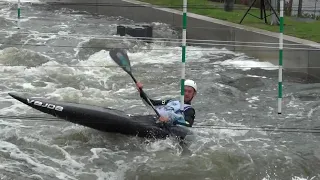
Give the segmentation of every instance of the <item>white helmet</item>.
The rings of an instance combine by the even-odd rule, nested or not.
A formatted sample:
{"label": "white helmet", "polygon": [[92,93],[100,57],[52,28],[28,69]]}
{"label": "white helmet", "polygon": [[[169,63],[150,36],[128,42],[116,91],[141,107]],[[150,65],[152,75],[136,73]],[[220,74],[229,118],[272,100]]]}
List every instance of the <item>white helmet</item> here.
{"label": "white helmet", "polygon": [[185,80],[185,81],[184,85],[187,86],[193,87],[196,92],[197,90],[197,84],[192,80],[189,79]]}

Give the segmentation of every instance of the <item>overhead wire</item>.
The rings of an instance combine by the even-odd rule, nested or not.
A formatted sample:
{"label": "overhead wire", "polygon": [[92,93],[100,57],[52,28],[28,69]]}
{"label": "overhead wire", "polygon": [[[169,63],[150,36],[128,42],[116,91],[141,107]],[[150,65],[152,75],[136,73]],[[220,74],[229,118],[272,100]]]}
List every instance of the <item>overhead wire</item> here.
{"label": "overhead wire", "polygon": [[[53,33],[42,33],[26,32],[16,31],[16,33],[0,30],[0,34],[5,34],[12,35],[16,34],[23,35],[44,36],[53,36],[66,37],[85,38],[89,38],[110,39],[114,40],[115,39],[126,40],[133,41],[137,41],[138,39],[157,40],[154,42],[162,42],[181,43],[181,39],[175,38],[171,38],[151,37],[135,37],[125,36],[125,37],[117,35],[93,35],[81,34],[69,33],[65,34]],[[271,42],[255,41],[257,42],[249,41],[230,41],[224,40],[226,41],[218,40],[210,40],[206,39],[206,40],[199,39],[195,39],[187,38],[186,40],[190,42],[205,42],[226,43],[231,43],[252,44],[273,45],[279,45],[278,41],[273,43]],[[284,45],[296,46],[300,46],[304,45],[305,46],[317,46],[320,48],[320,43],[306,44],[288,43],[284,43]],[[135,25],[134,23],[133,26]]]}
{"label": "overhead wire", "polygon": [[[148,7],[148,8],[152,7],[157,8],[170,8],[177,9],[182,8],[182,4],[176,3],[170,4],[170,5],[159,3],[149,3],[141,1],[142,2],[138,4],[128,3],[101,3],[93,2],[89,3],[85,2],[86,3],[72,2],[62,2],[58,1],[54,2],[50,1],[52,2],[40,3],[41,4],[55,5],[76,6],[84,6],[91,7],[89,6],[108,7],[112,7],[135,8]],[[217,2],[206,2],[208,3],[200,4],[195,4],[189,3],[188,5],[188,9],[223,9],[223,7],[221,3],[221,7],[217,7]],[[234,10],[246,10],[250,7],[241,7],[239,6],[244,6],[246,5],[239,4],[235,4]],[[314,7],[312,6],[304,6],[303,12],[304,11],[309,11],[307,10],[314,12]],[[291,11],[298,11],[298,6],[292,6]],[[253,7],[253,9],[258,9],[255,7]],[[36,4],[38,3],[33,3]],[[320,10],[316,10],[319,11],[320,11]]]}
{"label": "overhead wire", "polygon": [[[175,4],[171,4],[169,5],[161,3],[148,3],[141,1],[142,2],[138,4],[128,3],[100,3],[94,2],[90,3],[68,2],[62,2],[58,1],[54,2],[53,1],[49,2],[23,2],[22,0],[21,4],[25,3],[38,4],[46,5],[67,6],[81,6],[92,7],[90,6],[97,7],[112,7],[133,8],[141,8],[145,7],[150,8],[165,8],[178,9],[182,9],[182,4],[177,3]],[[194,10],[195,9],[224,9],[223,5],[222,3],[219,7],[217,2],[206,2],[208,3],[200,4],[193,4],[189,3],[188,5],[188,9]],[[315,11],[314,6],[303,6],[302,12],[307,12],[309,11],[314,13],[316,12],[320,12],[320,10],[316,10]],[[236,5],[232,8],[235,10],[246,10],[250,7],[249,6],[241,4],[234,4]],[[296,5],[292,5],[291,10],[291,12],[294,12],[299,11],[299,6]],[[18,2],[4,1],[0,1],[0,2],[12,4],[16,4]],[[259,9],[258,7],[253,7],[252,10]],[[268,8],[265,9],[269,10]]]}
{"label": "overhead wire", "polygon": [[[188,51],[232,51],[228,49],[225,50],[221,49],[209,49],[211,48],[209,47],[214,48],[218,46],[229,47],[239,47],[245,48],[241,50],[248,51],[256,51],[257,48],[266,48],[264,49],[259,49],[259,51],[278,51],[279,47],[274,46],[274,47],[270,46],[252,45],[246,45],[234,43],[233,44],[230,40],[230,43],[200,43],[187,41],[187,46],[198,46],[203,48],[199,49],[188,49]],[[114,47],[93,46],[82,46],[60,45],[41,44],[21,43],[3,43],[3,45],[0,41],[0,45],[21,46],[37,46],[56,47],[60,47],[64,48],[67,47],[89,49],[99,49],[103,48],[107,49],[111,49]],[[310,48],[288,47],[283,47],[284,50],[290,50],[294,51],[298,50],[319,51],[320,51],[320,46],[319,44],[319,48]],[[102,38],[106,40],[123,41],[133,41],[138,42],[138,38],[149,39],[145,37],[136,37],[136,39],[120,39],[109,37],[111,38]],[[172,46],[168,46],[167,48],[148,48],[151,50],[172,50]],[[180,44],[182,44],[178,42],[162,41],[157,41],[153,43],[163,43]],[[128,47],[117,47],[119,48],[128,49]],[[145,49],[147,50],[145,46],[139,49]],[[143,40],[140,42],[147,41],[151,41],[149,40]],[[253,48],[251,49],[246,49],[247,48]],[[305,45],[301,45],[299,46],[303,46]],[[269,50],[272,49],[274,50]]]}
{"label": "overhead wire", "polygon": [[235,126],[229,126],[211,125],[196,125],[192,127],[195,128],[204,128],[219,129],[236,130],[240,131],[245,130],[245,131],[250,130],[264,131],[281,132],[292,132],[311,133],[320,133],[320,127],[318,128],[312,128],[294,127],[278,127],[272,126],[266,127],[268,126],[253,127]]}
{"label": "overhead wire", "polygon": [[[92,46],[88,47],[84,46],[79,47],[79,46],[61,45],[57,45],[29,44],[24,44],[17,43],[13,44],[6,44],[4,45],[9,45],[14,46],[12,45],[27,46],[38,46],[55,47],[64,48],[68,47],[73,48],[80,48],[98,49],[109,50],[115,48],[125,49],[130,50],[130,48],[128,47],[114,47]],[[63,65],[41,65],[41,67],[92,67],[111,68],[119,68],[118,66],[112,65],[71,65],[65,64]],[[235,65],[237,66],[231,65],[226,65],[228,64],[224,65],[221,65],[225,68],[230,68],[234,69],[241,68],[264,68],[273,69],[278,67],[276,65],[272,66],[251,66],[245,65],[247,66]],[[151,47],[149,48],[144,47],[140,48],[135,48],[131,50],[136,51],[137,51],[137,49],[140,51],[167,51],[172,50],[172,46],[171,48],[155,48]],[[213,49],[207,48],[209,49],[188,49],[188,51],[202,52],[213,52],[217,51],[218,52],[230,51],[232,50],[224,49]],[[320,67],[316,66],[309,67],[295,66],[287,66],[283,69],[315,69],[320,68]],[[18,65],[12,65],[0,64],[0,67],[28,67],[30,66]],[[215,60],[212,60],[210,63],[214,65],[220,65],[218,64],[214,64],[215,61],[219,61],[219,59]],[[240,53],[233,58],[236,58],[244,52],[237,52]],[[256,49],[245,49],[245,51],[250,51],[250,50],[254,51]],[[295,48],[291,48],[294,50],[301,50],[303,49]],[[77,56],[76,55],[73,59],[76,58],[77,60]],[[215,56],[215,54],[211,54],[213,56]],[[268,50],[264,50],[262,51],[266,51]],[[208,56],[210,57],[210,53]],[[256,47],[258,46],[253,46]],[[250,57],[249,60],[251,59]]]}
{"label": "overhead wire", "polygon": [[[224,130],[222,129],[228,130],[232,130],[241,131],[245,130],[246,131],[251,130],[262,131],[271,132],[275,132],[294,133],[292,132],[301,133],[320,133],[320,127],[318,128],[311,128],[291,127],[281,127],[269,126],[251,127],[237,126],[233,125],[235,126],[209,125],[195,125],[191,128],[202,128],[220,130]],[[65,122],[70,123],[72,122],[68,121],[54,117],[36,116],[18,116],[0,115],[0,119],[13,120],[35,121],[50,121]],[[89,119],[86,121],[81,121],[82,123],[89,122],[92,124],[103,124],[103,122],[101,121],[90,121]],[[75,122],[77,121],[72,121]]]}
{"label": "overhead wire", "polygon": [[[258,68],[256,69],[274,70],[278,70],[277,68],[279,67],[275,66],[251,66],[231,65],[222,65],[218,63],[217,64],[211,63],[211,65],[216,66],[220,66],[224,69],[253,69]],[[68,67],[69,68],[115,68],[119,69],[122,68],[118,66],[114,66],[108,65],[109,66],[99,65],[70,65],[66,64],[64,65],[41,65],[41,67],[64,68]],[[296,67],[288,66],[283,69],[316,69],[320,68],[320,66],[308,67]],[[34,67],[36,66],[18,65],[8,65],[0,64],[0,67],[4,68],[5,67],[23,67],[25,68]],[[189,67],[187,64],[186,68],[191,71],[195,71],[202,70],[204,69],[202,68]],[[150,63],[149,62],[149,66],[152,66],[153,63]],[[154,64],[158,64],[156,63],[154,63]],[[217,71],[212,71],[215,72]]]}
{"label": "overhead wire", "polygon": [[[58,4],[67,5],[87,5],[104,6],[112,6],[127,7],[133,7],[137,6],[139,7],[142,5],[138,4],[131,4],[128,6],[128,4],[118,3],[77,3],[55,2],[51,2],[47,4],[53,4],[60,5]],[[190,7],[192,10],[193,6],[197,7],[202,6],[206,6],[203,8],[208,8],[207,5],[197,4],[191,4]],[[189,27],[192,28],[207,28],[205,27]],[[196,41],[198,40],[190,39],[188,40],[191,41]],[[305,50],[301,48],[297,48],[299,49],[294,49],[297,50]],[[210,43],[212,44],[208,44],[210,45],[221,45],[219,44],[214,44]],[[234,43],[239,41],[229,41],[230,42]],[[301,44],[294,44],[294,46],[298,46]],[[320,46],[316,44],[315,46],[318,47]],[[203,45],[208,45],[203,43],[201,44]],[[151,6],[156,5],[158,4],[154,4]],[[242,46],[240,45],[234,45],[237,46]],[[274,43],[275,45],[279,43]],[[279,47],[275,47],[273,48],[277,48]],[[226,44],[221,44],[223,45],[225,45]],[[225,42],[229,42],[227,41],[225,41]],[[247,42],[250,43],[252,42]],[[256,43],[258,42],[253,42]],[[243,43],[242,41],[241,43]],[[263,41],[262,43],[264,43]],[[202,43],[198,43],[200,44]]]}

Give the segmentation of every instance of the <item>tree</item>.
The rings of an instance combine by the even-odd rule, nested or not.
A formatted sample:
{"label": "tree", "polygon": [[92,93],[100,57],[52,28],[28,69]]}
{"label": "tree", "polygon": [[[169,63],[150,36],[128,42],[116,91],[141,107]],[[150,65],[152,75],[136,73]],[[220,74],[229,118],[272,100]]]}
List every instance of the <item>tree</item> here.
{"label": "tree", "polygon": [[224,0],[224,10],[227,11],[233,11],[234,4],[234,0]]}
{"label": "tree", "polygon": [[[279,25],[280,23],[276,15],[273,13],[271,17],[271,19],[270,24],[273,25]],[[271,0],[271,5],[275,10],[276,11],[278,12],[277,0]]]}
{"label": "tree", "polygon": [[302,17],[302,0],[299,0],[298,9],[298,17]]}

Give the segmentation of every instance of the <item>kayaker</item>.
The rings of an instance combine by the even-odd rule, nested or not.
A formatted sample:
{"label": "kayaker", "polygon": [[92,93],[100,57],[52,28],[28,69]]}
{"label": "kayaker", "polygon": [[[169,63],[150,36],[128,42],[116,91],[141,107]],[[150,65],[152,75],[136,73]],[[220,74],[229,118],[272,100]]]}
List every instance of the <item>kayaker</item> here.
{"label": "kayaker", "polygon": [[[160,115],[159,121],[171,124],[178,124],[183,125],[188,127],[192,127],[195,117],[195,109],[191,106],[191,102],[195,96],[197,92],[197,86],[195,82],[193,80],[187,79],[184,84],[185,84],[184,89],[184,108],[181,113],[180,106],[180,102],[181,101],[172,99],[160,100],[156,100],[150,99],[151,102],[155,107],[161,116]],[[142,91],[143,85],[141,82],[137,82],[136,85],[140,93],[141,98],[145,101],[144,102],[150,105],[144,95],[144,92]]]}

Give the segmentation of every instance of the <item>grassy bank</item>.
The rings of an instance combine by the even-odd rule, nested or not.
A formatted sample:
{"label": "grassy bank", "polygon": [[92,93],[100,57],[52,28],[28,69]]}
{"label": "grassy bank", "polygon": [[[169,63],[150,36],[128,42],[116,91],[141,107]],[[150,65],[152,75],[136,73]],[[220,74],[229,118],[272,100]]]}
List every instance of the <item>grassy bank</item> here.
{"label": "grassy bank", "polygon": [[[222,3],[217,3],[211,2],[207,0],[188,0],[188,12],[190,12],[206,16],[212,17],[218,19],[235,23],[239,23],[249,6],[235,5],[233,12],[228,12],[224,11]],[[307,22],[306,19],[297,19],[296,17],[284,16],[284,34],[317,42],[320,42],[320,21],[311,21]],[[263,23],[265,22],[248,14],[245,18],[241,24],[244,25],[258,28],[274,32],[279,32],[279,26],[274,26]],[[183,1],[181,0],[139,0],[141,1],[162,6],[181,10],[182,5]],[[256,8],[252,8],[249,13],[260,17],[260,10]],[[270,23],[270,17],[267,17],[268,23]],[[267,15],[270,14],[270,11],[266,11]]]}

